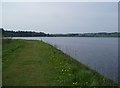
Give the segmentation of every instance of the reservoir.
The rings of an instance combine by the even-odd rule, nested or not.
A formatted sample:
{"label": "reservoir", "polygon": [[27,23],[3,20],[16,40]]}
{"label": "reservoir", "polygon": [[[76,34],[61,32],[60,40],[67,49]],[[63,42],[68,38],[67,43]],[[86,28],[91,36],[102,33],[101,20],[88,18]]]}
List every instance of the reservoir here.
{"label": "reservoir", "polygon": [[13,37],[13,39],[20,39],[37,40],[41,40],[52,45],[58,49],[59,49],[68,55],[72,57],[78,61],[84,64],[90,68],[97,71],[98,72],[103,75],[115,81],[116,82],[118,82],[118,38],[103,38],[87,37]]}

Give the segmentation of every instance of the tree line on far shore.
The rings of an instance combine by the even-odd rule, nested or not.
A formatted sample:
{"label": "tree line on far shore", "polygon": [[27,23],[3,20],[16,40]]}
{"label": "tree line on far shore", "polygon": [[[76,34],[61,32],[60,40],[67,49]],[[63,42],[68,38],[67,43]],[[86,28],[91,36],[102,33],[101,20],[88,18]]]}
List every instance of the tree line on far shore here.
{"label": "tree line on far shore", "polygon": [[115,32],[109,33],[105,32],[93,33],[75,33],[61,34],[47,34],[43,32],[39,32],[29,31],[11,31],[5,30],[2,28],[0,28],[1,31],[0,32],[1,32],[3,37],[120,37],[120,33],[119,32]]}

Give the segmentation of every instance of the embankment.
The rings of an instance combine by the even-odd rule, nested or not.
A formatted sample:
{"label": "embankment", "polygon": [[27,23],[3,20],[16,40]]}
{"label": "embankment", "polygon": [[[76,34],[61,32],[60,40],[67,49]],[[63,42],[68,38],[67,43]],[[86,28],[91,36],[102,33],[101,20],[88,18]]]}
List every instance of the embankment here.
{"label": "embankment", "polygon": [[80,63],[74,59],[68,56],[59,50],[50,45],[43,42],[44,41],[32,40],[3,40],[3,48],[2,52],[3,60],[2,58],[3,68],[3,86],[111,86],[116,85],[112,80],[108,79],[96,72],[90,69],[84,65]]}

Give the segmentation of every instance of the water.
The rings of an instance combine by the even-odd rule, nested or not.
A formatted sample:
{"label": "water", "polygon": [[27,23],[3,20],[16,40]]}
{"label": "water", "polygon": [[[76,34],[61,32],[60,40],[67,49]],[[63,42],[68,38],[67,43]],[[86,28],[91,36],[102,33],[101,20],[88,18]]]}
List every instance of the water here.
{"label": "water", "polygon": [[118,38],[98,38],[82,37],[14,37],[14,39],[20,39],[37,40],[42,40],[52,45],[61,50],[65,53],[69,55],[80,62],[88,66],[92,69],[93,69],[107,77],[115,81],[116,82],[118,82]]}

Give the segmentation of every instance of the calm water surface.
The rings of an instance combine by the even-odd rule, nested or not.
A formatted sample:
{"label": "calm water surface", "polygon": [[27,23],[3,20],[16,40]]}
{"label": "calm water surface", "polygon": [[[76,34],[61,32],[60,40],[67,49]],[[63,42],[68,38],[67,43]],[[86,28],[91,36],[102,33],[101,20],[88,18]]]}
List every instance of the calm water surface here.
{"label": "calm water surface", "polygon": [[107,77],[117,82],[118,80],[118,38],[97,38],[81,37],[12,37],[15,39],[20,39],[37,40],[43,40],[43,41],[48,43],[63,51],[65,53],[69,55],[80,62],[88,66],[92,69],[93,69]]}

